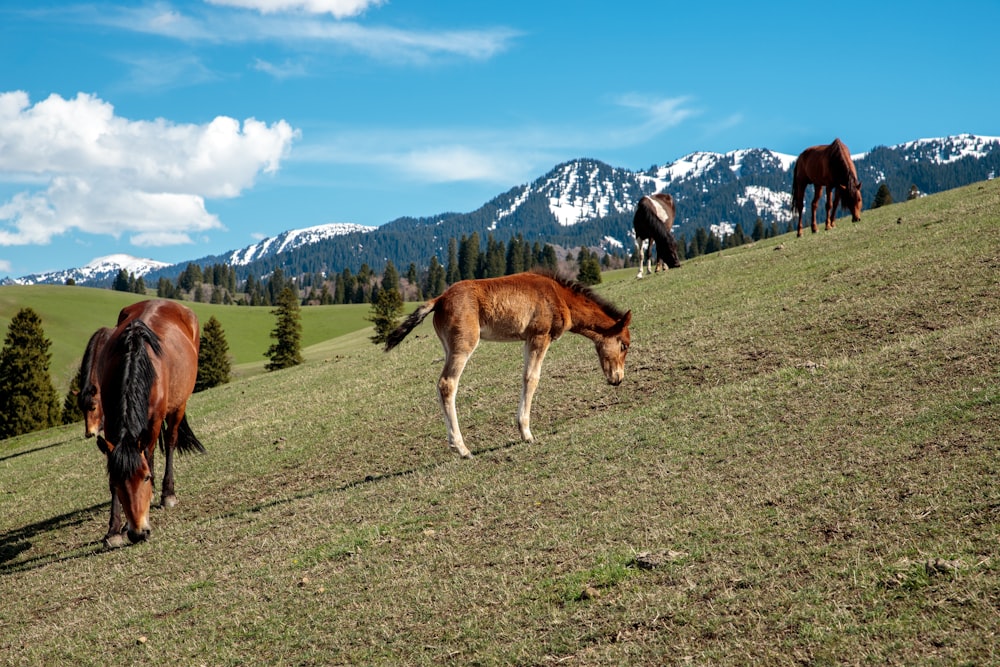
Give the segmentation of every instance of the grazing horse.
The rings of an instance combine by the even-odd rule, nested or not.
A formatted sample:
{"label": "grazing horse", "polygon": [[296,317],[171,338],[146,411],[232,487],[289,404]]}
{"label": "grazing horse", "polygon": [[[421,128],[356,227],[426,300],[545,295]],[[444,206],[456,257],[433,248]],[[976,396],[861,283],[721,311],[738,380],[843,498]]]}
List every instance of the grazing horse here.
{"label": "grazing horse", "polygon": [[806,186],[810,183],[814,185],[814,196],[811,207],[812,218],[811,229],[813,233],[817,232],[816,216],[819,200],[822,195],[824,186],[827,188],[827,197],[825,229],[835,228],[834,219],[837,208],[842,204],[851,211],[854,223],[860,221],[862,204],[861,185],[848,149],[838,138],[828,145],[818,145],[807,148],[799,156],[794,166],[792,207],[798,214],[797,236],[802,237],[802,220]]}
{"label": "grazing horse", "polygon": [[95,437],[103,428],[103,412],[101,408],[97,358],[102,354],[114,328],[102,327],[93,334],[88,342],[80,368],[78,379],[79,391],[77,395],[77,404],[84,416],[85,438]]}
{"label": "grazing horse", "polygon": [[530,415],[532,400],[539,381],[542,362],[550,343],[567,331],[583,335],[594,342],[602,369],[608,382],[617,386],[624,379],[624,364],[630,341],[631,310],[623,313],[584,286],[548,273],[528,272],[503,277],[457,282],[442,294],[422,305],[388,336],[385,351],[391,350],[430,313],[434,312],[433,325],[445,351],[445,364],[438,383],[439,398],[443,409],[450,448],[465,458],[471,458],[459,428],[455,404],[459,380],[468,360],[481,339],[504,342],[524,341],[524,362],[523,383],[517,417],[520,434],[524,441],[531,442]]}
{"label": "grazing horse", "polygon": [[[176,504],[173,474],[173,451],[205,451],[186,421],[186,404],[195,384],[200,341],[198,320],[190,309],[174,301],[149,299],[122,309],[118,323],[102,346],[96,345],[90,367],[80,369],[82,377],[93,377],[93,393],[99,397],[100,411],[103,416],[104,436],[98,436],[98,446],[106,456],[112,502],[109,529],[104,541],[107,547],[124,544],[124,533],[132,543],[148,539],[150,531],[148,516],[153,493],[154,454],[155,444],[159,439],[166,458],[161,495],[161,506],[170,508]],[[124,512],[126,524],[121,521]]]}
{"label": "grazing horse", "polygon": [[[675,205],[672,195],[661,193],[642,197],[636,208],[633,220],[639,263],[638,279],[643,278],[643,261],[648,263],[647,271],[654,273],[651,262],[652,248],[655,241],[658,257],[655,271],[658,272],[665,259],[670,268],[679,268],[681,263],[678,255],[677,246],[671,231],[675,216]],[[648,239],[648,249],[644,259],[643,246]]]}

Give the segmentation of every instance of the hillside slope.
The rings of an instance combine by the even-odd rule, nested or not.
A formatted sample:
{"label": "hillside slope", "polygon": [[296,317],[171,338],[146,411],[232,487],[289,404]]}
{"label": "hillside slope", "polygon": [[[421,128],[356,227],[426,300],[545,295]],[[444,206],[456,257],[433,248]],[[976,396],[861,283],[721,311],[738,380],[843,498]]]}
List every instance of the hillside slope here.
{"label": "hillside slope", "polygon": [[13,664],[129,665],[135,662],[230,664],[698,664],[995,664],[1000,539],[1000,182],[992,181],[864,213],[862,221],[798,239],[787,236],[686,262],[683,268],[636,282],[631,271],[608,275],[600,291],[634,315],[625,383],[614,389],[603,381],[591,343],[572,334],[554,343],[546,359],[533,413],[534,445],[517,442],[514,421],[522,355],[517,345],[483,343],[471,359],[459,389],[458,414],[474,460],[460,460],[448,451],[435,391],[442,351],[427,322],[389,354],[356,339],[330,356],[284,371],[253,377],[193,397],[190,422],[209,452],[177,463],[179,507],[152,512],[153,538],[141,546],[102,552],[108,498],[102,457],[75,425],[0,443],[0,576],[5,601],[0,617],[0,651]]}

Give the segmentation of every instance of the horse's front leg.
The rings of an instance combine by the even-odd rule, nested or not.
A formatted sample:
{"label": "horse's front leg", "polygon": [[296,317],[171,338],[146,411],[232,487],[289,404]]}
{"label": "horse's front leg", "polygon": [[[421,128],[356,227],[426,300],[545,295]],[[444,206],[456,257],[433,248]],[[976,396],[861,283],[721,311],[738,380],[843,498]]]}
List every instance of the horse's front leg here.
{"label": "horse's front leg", "polygon": [[637,237],[636,241],[637,247],[637,255],[639,259],[639,269],[636,278],[639,279],[643,278],[644,259],[643,250],[643,240]]}
{"label": "horse's front leg", "polygon": [[527,442],[533,442],[533,436],[530,429],[530,415],[533,397],[540,379],[540,368],[550,342],[549,336],[540,336],[526,340],[524,348],[524,369],[522,391],[517,417],[518,426],[522,439]]}
{"label": "horse's front leg", "polygon": [[822,196],[823,191],[823,187],[818,185],[814,185],[814,197],[811,206],[811,231],[816,234],[818,230],[816,218],[819,201]]}
{"label": "horse's front leg", "polygon": [[460,353],[450,352],[446,347],[446,362],[438,383],[439,396],[444,415],[449,445],[451,449],[464,458],[472,458],[472,454],[466,446],[459,427],[455,402],[460,377],[472,352]]}
{"label": "horse's front leg", "polygon": [[827,219],[826,228],[827,230],[835,228],[835,217],[840,205],[840,197],[841,195],[839,187],[834,186],[828,189],[827,204]]}
{"label": "horse's front leg", "polygon": [[103,541],[105,548],[116,548],[122,546],[127,543],[126,533],[127,527],[123,521],[123,508],[116,492],[112,486],[111,491],[111,504],[108,531]]}

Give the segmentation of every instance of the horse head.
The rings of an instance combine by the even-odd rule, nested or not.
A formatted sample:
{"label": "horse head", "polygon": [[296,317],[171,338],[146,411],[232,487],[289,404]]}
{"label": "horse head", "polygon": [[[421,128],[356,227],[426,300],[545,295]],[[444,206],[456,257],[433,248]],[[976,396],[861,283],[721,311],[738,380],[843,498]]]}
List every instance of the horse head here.
{"label": "horse head", "polygon": [[861,219],[861,213],[863,200],[861,190],[861,184],[858,178],[852,175],[849,180],[847,186],[841,186],[843,195],[842,200],[846,207],[852,213],[852,222],[859,222]]}
{"label": "horse head", "polygon": [[628,311],[609,329],[600,337],[595,340],[595,344],[603,372],[609,384],[616,386],[623,382],[625,361],[630,344],[630,333],[628,327],[631,320],[631,311]]}
{"label": "horse head", "polygon": [[113,492],[121,504],[127,519],[127,534],[130,541],[134,543],[145,541],[150,536],[149,510],[153,494],[152,465],[152,446],[147,450],[141,450],[136,447],[120,444],[116,446],[101,436],[97,436],[98,448],[106,455],[110,486]]}
{"label": "horse head", "polygon": [[97,435],[103,426],[103,412],[97,387],[92,384],[88,384],[84,389],[80,390],[77,396],[77,404],[84,416],[85,433],[85,437],[89,438]]}

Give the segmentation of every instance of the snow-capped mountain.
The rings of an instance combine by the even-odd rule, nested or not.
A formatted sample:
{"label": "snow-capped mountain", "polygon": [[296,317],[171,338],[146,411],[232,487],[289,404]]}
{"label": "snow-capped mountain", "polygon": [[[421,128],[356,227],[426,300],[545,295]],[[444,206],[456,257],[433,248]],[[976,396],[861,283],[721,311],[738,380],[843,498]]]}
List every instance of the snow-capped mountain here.
{"label": "snow-capped mountain", "polygon": [[268,238],[223,257],[225,263],[235,266],[244,266],[261,259],[290,251],[302,246],[313,244],[326,239],[357,232],[363,233],[371,231],[377,228],[350,223],[333,223],[295,230],[290,230],[276,236]]}
{"label": "snow-capped mountain", "polygon": [[138,278],[156,270],[170,266],[170,264],[150,259],[138,258],[125,254],[114,254],[95,259],[81,268],[64,270],[40,274],[34,274],[15,279],[7,280],[8,284],[30,285],[37,284],[64,284],[69,280],[73,280],[76,284],[89,285],[110,284],[122,269]]}
{"label": "snow-capped mountain", "polygon": [[905,143],[894,147],[906,154],[905,159],[912,162],[926,161],[935,164],[949,164],[968,157],[978,159],[985,158],[1000,145],[1000,137],[984,137],[967,134],[939,139],[923,139]]}
{"label": "snow-capped mountain", "polygon": [[[84,268],[16,279],[17,283],[62,283],[71,276],[78,284],[109,285],[120,268],[146,277],[147,284],[161,276],[174,280],[190,262],[203,266],[221,262],[235,267],[238,278],[266,276],[279,267],[289,276],[318,272],[358,271],[363,263],[378,272],[389,259],[399,268],[412,264],[425,268],[433,256],[446,263],[449,241],[473,234],[503,242],[519,234],[527,241],[579,248],[584,245],[619,253],[633,248],[632,215],[641,196],[662,190],[671,193],[677,203],[676,237],[690,239],[699,229],[722,234],[738,225],[749,234],[758,220],[781,227],[790,220],[792,168],[796,157],[761,148],[747,148],[726,153],[696,152],[644,171],[625,170],[590,158],[562,163],[532,182],[510,189],[470,213],[448,213],[422,218],[402,218],[374,228],[342,223],[292,230],[232,252],[168,266],[148,260],[101,258]],[[904,200],[913,185],[922,193],[930,194],[990,178],[1000,172],[1000,138],[965,134],[942,138],[917,140],[889,147],[880,146],[852,155],[861,181],[865,207],[869,207],[880,184],[885,183],[896,201]]]}

